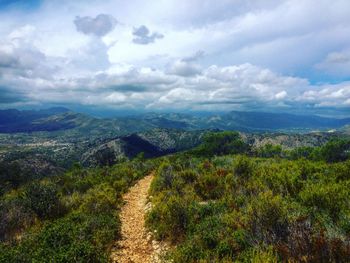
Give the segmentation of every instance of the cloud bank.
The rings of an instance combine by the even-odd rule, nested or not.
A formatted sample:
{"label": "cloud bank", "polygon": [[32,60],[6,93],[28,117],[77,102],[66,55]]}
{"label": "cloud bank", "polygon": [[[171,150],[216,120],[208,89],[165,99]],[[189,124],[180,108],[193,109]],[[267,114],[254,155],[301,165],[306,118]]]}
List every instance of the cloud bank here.
{"label": "cloud bank", "polygon": [[[83,1],[53,1],[42,1],[41,5],[28,11],[21,9],[0,9],[2,24],[0,28],[0,107],[19,107],[51,104],[96,106],[119,109],[153,110],[162,109],[185,110],[223,110],[242,109],[292,111],[296,109],[306,112],[310,111],[322,114],[326,110],[345,112],[350,109],[350,22],[348,18],[349,2],[344,0],[335,0],[330,6],[328,1],[318,1],[317,6],[312,0],[256,1],[188,1],[180,6],[177,1],[170,0],[151,5],[139,0],[127,1],[98,1],[88,4]],[[323,18],[319,13],[327,13],[327,19]]]}

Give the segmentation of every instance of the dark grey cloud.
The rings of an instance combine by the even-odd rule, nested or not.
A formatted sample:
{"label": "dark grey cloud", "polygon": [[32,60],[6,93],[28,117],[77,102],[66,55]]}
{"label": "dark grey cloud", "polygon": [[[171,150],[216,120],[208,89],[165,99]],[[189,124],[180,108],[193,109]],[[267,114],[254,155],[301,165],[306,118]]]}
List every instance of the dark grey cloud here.
{"label": "dark grey cloud", "polygon": [[54,64],[47,60],[46,55],[39,50],[33,47],[27,46],[12,47],[6,51],[1,51],[4,46],[0,43],[0,76],[7,75],[14,75],[18,77],[29,77],[33,78],[37,77],[46,78],[53,72],[58,71]]}
{"label": "dark grey cloud", "polygon": [[15,57],[11,54],[10,54],[3,52],[0,51],[0,68],[12,68],[17,66],[18,64],[18,58]]}
{"label": "dark grey cloud", "polygon": [[7,87],[3,86],[0,85],[0,104],[8,104],[25,101],[25,97],[23,93],[16,91],[13,90]]}
{"label": "dark grey cloud", "polygon": [[45,55],[41,52],[37,50],[29,48],[15,48],[8,52],[4,52],[0,51],[0,68],[15,68],[28,69],[32,69],[35,67],[41,62],[45,60]]}
{"label": "dark grey cloud", "polygon": [[195,53],[177,60],[172,64],[170,66],[167,71],[168,74],[171,74],[186,77],[194,76],[199,75],[202,73],[202,68],[200,64],[198,63],[200,59],[204,57],[205,53],[203,50],[199,50],[195,52]]}
{"label": "dark grey cloud", "polygon": [[151,43],[155,42],[156,39],[160,39],[164,38],[164,35],[161,34],[156,32],[151,33],[150,30],[144,25],[139,26],[141,27],[134,28],[133,33],[134,38],[133,39],[133,43],[138,44],[146,45]]}
{"label": "dark grey cloud", "polygon": [[128,85],[115,85],[110,87],[110,88],[112,91],[125,92],[145,92],[149,90],[151,90],[150,89],[144,86],[132,85],[130,85],[126,84]]}
{"label": "dark grey cloud", "polygon": [[172,65],[168,71],[169,74],[171,74],[186,77],[195,76],[201,74],[201,66],[197,64],[192,62],[187,62],[182,60],[178,60],[180,61],[177,61]]}
{"label": "dark grey cloud", "polygon": [[101,37],[112,31],[115,27],[118,22],[113,16],[105,14],[99,14],[94,18],[89,16],[81,17],[77,16],[74,21],[77,31],[81,32],[87,35],[94,35],[100,37]]}

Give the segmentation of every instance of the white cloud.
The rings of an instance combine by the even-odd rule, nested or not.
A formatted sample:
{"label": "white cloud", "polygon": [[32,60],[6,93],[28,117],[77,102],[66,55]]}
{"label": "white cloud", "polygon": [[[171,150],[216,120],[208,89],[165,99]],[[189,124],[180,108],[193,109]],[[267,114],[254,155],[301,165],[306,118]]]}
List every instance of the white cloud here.
{"label": "white cloud", "polygon": [[[228,1],[199,0],[180,2],[173,0],[150,4],[140,0],[126,1],[117,0],[97,1],[68,1],[46,0],[40,8],[28,14],[0,13],[2,24],[0,28],[0,89],[3,94],[0,100],[15,102],[16,93],[19,101],[27,100],[33,103],[73,103],[93,105],[113,105],[117,107],[203,109],[231,109],[235,107],[247,108],[258,105],[262,107],[290,107],[295,103],[307,107],[349,107],[349,84],[341,81],[349,77],[350,20],[348,19],[349,1],[335,0],[330,6],[328,1],[323,0],[316,2],[309,0]],[[326,78],[316,79],[323,72],[335,77],[339,84],[328,85]],[[320,16],[319,13],[327,13],[327,17]],[[118,30],[113,29],[118,23]]]}
{"label": "white cloud", "polygon": [[328,85],[324,85],[316,87],[311,87],[300,95],[297,99],[302,102],[306,102],[311,103],[318,107],[328,106],[337,107],[348,107],[348,103],[350,98],[350,82],[344,82],[340,84]]}
{"label": "white cloud", "polygon": [[287,97],[287,92],[283,90],[284,91],[278,92],[275,96],[275,97],[277,100],[281,100]]}

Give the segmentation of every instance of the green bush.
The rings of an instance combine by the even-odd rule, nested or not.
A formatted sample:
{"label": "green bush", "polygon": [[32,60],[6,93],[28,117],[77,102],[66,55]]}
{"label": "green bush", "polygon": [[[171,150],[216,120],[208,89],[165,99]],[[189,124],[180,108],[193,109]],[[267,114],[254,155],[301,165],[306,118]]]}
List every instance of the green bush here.
{"label": "green bush", "polygon": [[36,217],[32,210],[26,205],[22,198],[12,198],[9,200],[5,200],[7,199],[0,200],[0,241],[9,241],[18,235],[19,235],[28,227],[34,224]]}
{"label": "green bush", "polygon": [[24,194],[25,196],[25,200],[28,204],[31,209],[42,219],[53,218],[59,216],[63,212],[63,208],[60,202],[58,194],[58,190],[57,186],[51,183],[47,183],[33,182],[25,188]]}
{"label": "green bush", "polygon": [[327,161],[328,162],[336,162],[343,161],[347,160],[350,156],[350,140],[343,139],[340,139],[336,140],[332,140],[327,143],[322,147],[321,146],[321,151],[320,153],[323,159]]}
{"label": "green bush", "polygon": [[0,200],[0,242],[0,258],[0,262],[108,262],[111,245],[120,237],[119,207],[122,203],[122,194],[138,179],[148,173],[154,165],[152,161],[141,162],[126,162],[110,167],[85,169],[78,165],[74,165],[68,172],[63,175],[33,182],[17,190],[5,194]]}
{"label": "green bush", "polygon": [[320,213],[325,213],[329,215],[332,219],[337,220],[341,214],[342,211],[350,211],[349,189],[346,185],[334,183],[330,184],[320,183],[316,183],[314,184],[308,184],[305,188],[300,194],[300,197],[303,204],[310,209],[311,214],[315,216]]}
{"label": "green bush", "polygon": [[283,154],[266,154],[266,158],[255,158],[242,155],[184,159],[173,157],[159,167],[151,192],[153,207],[147,218],[147,225],[157,232],[158,239],[167,239],[175,243],[176,247],[168,255],[175,262],[346,262],[350,255],[350,248],[347,241],[350,237],[350,226],[349,222],[350,212],[349,199],[350,173],[350,162],[327,163],[317,157],[322,147],[314,149],[310,155],[299,151],[297,160],[285,160]]}
{"label": "green bush", "polygon": [[208,157],[216,155],[222,155],[233,154],[244,153],[249,151],[249,147],[241,138],[238,132],[225,131],[223,132],[209,133],[205,135],[204,139],[202,144],[192,151],[193,154],[199,156],[206,156]]}
{"label": "green bush", "polygon": [[271,244],[287,240],[286,239],[288,234],[288,207],[286,203],[281,196],[275,195],[269,191],[267,192],[260,193],[257,197],[253,199],[248,207],[247,213],[248,215],[248,224],[252,235],[252,239],[255,239],[266,244]]}
{"label": "green bush", "polygon": [[195,183],[195,187],[196,191],[201,198],[205,200],[217,199],[221,197],[224,192],[225,187],[224,182],[217,174],[208,173],[204,173],[199,176]]}
{"label": "green bush", "polygon": [[171,164],[167,162],[162,162],[158,168],[156,174],[157,172],[157,174],[156,178],[152,181],[151,188],[151,192],[156,192],[165,190],[171,188],[173,183],[173,168]]}
{"label": "green bush", "polygon": [[261,147],[256,150],[256,153],[258,157],[268,158],[277,157],[281,157],[282,155],[282,147],[279,145],[267,144]]}
{"label": "green bush", "polygon": [[290,158],[294,160],[300,159],[303,158],[310,158],[312,156],[314,149],[314,147],[310,147],[304,146],[306,147],[298,147],[294,149],[292,149],[289,153]]}
{"label": "green bush", "polygon": [[35,249],[31,252],[32,254],[33,261],[46,262],[107,262],[106,247],[112,242],[116,236],[118,226],[115,217],[103,214],[88,215],[84,214],[73,214],[65,218],[60,219],[52,223],[47,224],[39,234],[34,239],[37,243],[34,247]]}
{"label": "green bush", "polygon": [[157,207],[150,212],[148,216],[147,223],[148,225],[152,225],[155,229],[157,233],[157,238],[169,238],[173,242],[180,240],[184,237],[188,228],[189,220],[190,210],[193,209],[194,201],[192,201],[190,197],[185,198],[181,198],[173,193],[169,193],[159,197],[154,201],[157,202]]}
{"label": "green bush", "polygon": [[237,176],[244,179],[248,179],[253,175],[254,169],[254,165],[252,161],[246,156],[239,156],[235,158],[234,163],[234,168],[233,166],[234,174]]}
{"label": "green bush", "polygon": [[97,186],[89,190],[84,194],[82,198],[82,202],[79,209],[85,213],[93,214],[108,213],[117,209],[117,204],[116,199],[117,195],[115,190],[108,184],[104,183]]}

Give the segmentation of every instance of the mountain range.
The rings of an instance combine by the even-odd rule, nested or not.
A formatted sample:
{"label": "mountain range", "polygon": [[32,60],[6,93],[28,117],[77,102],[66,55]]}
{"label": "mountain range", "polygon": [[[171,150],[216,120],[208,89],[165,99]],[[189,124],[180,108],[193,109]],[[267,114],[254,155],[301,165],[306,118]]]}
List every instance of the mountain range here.
{"label": "mountain range", "polygon": [[158,128],[189,130],[214,129],[229,130],[235,130],[247,132],[266,131],[304,131],[338,129],[350,123],[350,118],[344,118],[340,119],[310,115],[297,115],[285,113],[245,112],[232,111],[227,113],[206,115],[169,113],[149,113],[131,116],[110,118],[106,119],[93,117],[85,114],[73,112],[64,108],[50,108],[50,109],[35,111],[21,110],[0,110],[0,133],[9,133],[47,131],[52,132],[69,130],[70,133],[78,134],[97,135],[125,135],[134,132],[146,131],[151,129]]}
{"label": "mountain range", "polygon": [[[209,114],[205,115],[174,113],[149,113],[138,115],[110,118],[98,118],[85,114],[73,112],[65,108],[53,108],[39,111],[0,110],[0,159],[9,163],[15,161],[20,163],[36,174],[49,174],[68,168],[75,162],[79,162],[85,166],[109,165],[124,159],[132,159],[142,152],[146,158],[160,156],[190,149],[201,143],[204,134],[210,130],[238,130],[245,141],[254,148],[268,143],[281,145],[285,148],[291,148],[301,146],[319,146],[334,137],[349,134],[350,119],[340,119],[315,116],[304,116],[281,113],[235,112],[234,111],[223,114]],[[333,129],[338,132],[325,132]]]}

